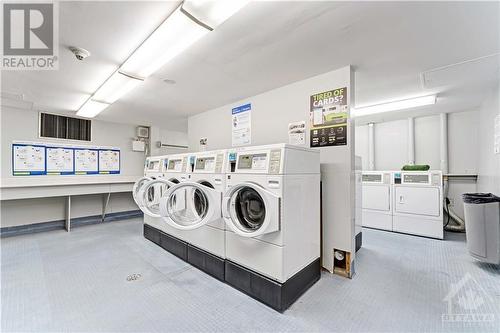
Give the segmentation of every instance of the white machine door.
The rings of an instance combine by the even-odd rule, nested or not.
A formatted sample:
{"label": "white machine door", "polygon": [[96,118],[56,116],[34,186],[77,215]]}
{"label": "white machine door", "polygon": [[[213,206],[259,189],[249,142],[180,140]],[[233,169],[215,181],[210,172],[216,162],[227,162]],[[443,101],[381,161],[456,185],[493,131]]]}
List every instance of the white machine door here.
{"label": "white machine door", "polygon": [[387,212],[390,211],[390,187],[386,185],[362,185],[362,209],[368,209]]}
{"label": "white machine door", "polygon": [[159,203],[162,196],[166,193],[168,189],[174,185],[173,183],[164,179],[152,179],[141,187],[138,194],[138,204],[140,209],[147,215],[153,217],[160,217]]}
{"label": "white machine door", "polygon": [[160,200],[160,214],[164,221],[176,229],[185,230],[191,230],[196,229],[208,223],[220,218],[221,200],[222,194],[221,192],[199,183],[189,181],[182,182],[171,187]]}
{"label": "white machine door", "polygon": [[280,197],[271,192],[266,190],[260,186],[253,183],[241,183],[230,188],[225,194],[222,201],[222,213],[225,221],[229,228],[237,234],[244,237],[255,237],[268,233],[277,232],[280,228]]}
{"label": "white machine door", "polygon": [[420,215],[435,216],[440,216],[441,209],[440,202],[440,192],[439,188],[433,187],[399,186],[395,188],[395,212]]}
{"label": "white machine door", "polygon": [[140,198],[139,194],[143,186],[147,183],[153,179],[145,176],[136,181],[133,186],[133,192],[132,190],[133,198],[134,200],[139,207],[142,205],[143,205],[141,197]]}

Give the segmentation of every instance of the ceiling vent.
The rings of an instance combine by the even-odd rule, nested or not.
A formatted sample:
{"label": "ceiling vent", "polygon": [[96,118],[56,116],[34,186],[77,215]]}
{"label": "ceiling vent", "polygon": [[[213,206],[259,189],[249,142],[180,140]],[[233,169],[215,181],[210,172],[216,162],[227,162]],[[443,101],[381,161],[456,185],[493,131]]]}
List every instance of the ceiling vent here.
{"label": "ceiling vent", "polygon": [[497,54],[490,55],[453,64],[437,68],[421,73],[421,81],[423,89],[432,89],[444,87],[461,86],[471,84],[484,83],[498,79],[498,74],[500,67],[500,53],[495,53]]}

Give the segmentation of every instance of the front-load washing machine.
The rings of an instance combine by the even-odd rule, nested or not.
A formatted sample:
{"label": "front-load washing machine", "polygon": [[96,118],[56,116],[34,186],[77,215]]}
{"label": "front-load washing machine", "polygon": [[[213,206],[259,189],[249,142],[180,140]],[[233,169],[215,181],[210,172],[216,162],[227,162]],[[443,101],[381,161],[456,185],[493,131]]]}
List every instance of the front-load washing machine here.
{"label": "front-load washing machine", "polygon": [[422,172],[414,171],[402,171],[400,174],[401,179],[399,184],[394,184],[394,204],[393,231],[410,234],[440,239],[444,238],[443,225],[443,184],[441,171],[426,171]]}
{"label": "front-load washing machine", "polygon": [[[159,208],[160,198],[165,196],[168,189],[172,186],[188,180],[191,172],[190,154],[176,154],[174,155],[163,156],[162,170],[161,177],[147,181],[142,185],[138,195],[139,199],[144,201],[142,208],[144,215],[144,236],[168,251],[184,260],[187,260],[187,242],[183,240],[176,234],[177,230],[168,225],[161,217]],[[158,194],[158,199],[153,203],[146,199],[150,190]],[[179,208],[185,206],[185,195],[180,195],[175,199]]]}
{"label": "front-load washing machine", "polygon": [[[194,166],[189,180],[184,181],[169,188],[160,201],[160,214],[164,223],[168,225],[168,233],[188,243],[187,256],[187,261],[197,267],[221,280],[224,280],[225,236],[225,226],[221,213],[221,203],[222,195],[225,189],[225,178],[226,154],[224,150],[193,153]],[[183,197],[182,204],[179,204],[179,197]]]}
{"label": "front-load washing machine", "polygon": [[138,206],[145,214],[150,214],[152,210],[158,212],[158,203],[164,189],[164,185],[157,184],[154,186],[150,186],[147,191],[144,190],[147,184],[154,180],[161,179],[163,176],[163,166],[166,156],[155,156],[153,157],[147,157],[145,161],[144,172],[144,176],[135,182],[132,192],[134,200]]}
{"label": "front-load washing machine", "polygon": [[362,176],[362,223],[363,227],[392,231],[393,229],[393,181],[392,172],[388,171],[363,171]]}
{"label": "front-load washing machine", "polygon": [[226,262],[225,279],[227,283],[279,311],[283,311],[320,278],[320,162],[319,151],[282,144],[236,149],[236,163],[230,163],[226,177],[226,191],[222,200],[222,212],[226,225]]}

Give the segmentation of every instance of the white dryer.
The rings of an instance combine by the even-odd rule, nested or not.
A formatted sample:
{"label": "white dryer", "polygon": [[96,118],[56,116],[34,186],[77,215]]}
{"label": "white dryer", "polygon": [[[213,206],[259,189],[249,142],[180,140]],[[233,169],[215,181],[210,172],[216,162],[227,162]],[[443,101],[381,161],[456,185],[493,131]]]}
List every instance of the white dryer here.
{"label": "white dryer", "polygon": [[410,234],[443,239],[443,192],[442,171],[427,171],[423,172],[409,171],[402,171],[400,184],[394,184],[394,204],[393,231]]}
{"label": "white dryer", "polygon": [[319,151],[282,144],[243,148],[236,150],[236,162],[228,164],[228,172],[226,178],[226,190],[222,202],[222,213],[227,226],[226,235],[226,263],[225,280],[229,284],[279,311],[283,311],[290,305],[306,290],[320,278],[320,162]]}
{"label": "white dryer", "polygon": [[363,171],[362,176],[362,223],[363,227],[392,231],[393,229],[393,181],[392,172],[388,171]]}

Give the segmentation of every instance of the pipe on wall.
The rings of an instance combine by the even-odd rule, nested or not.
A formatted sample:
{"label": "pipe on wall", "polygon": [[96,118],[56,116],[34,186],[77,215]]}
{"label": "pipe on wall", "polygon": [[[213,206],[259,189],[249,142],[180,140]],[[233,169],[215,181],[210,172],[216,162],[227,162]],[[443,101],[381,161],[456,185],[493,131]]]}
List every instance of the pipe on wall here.
{"label": "pipe on wall", "polygon": [[414,119],[415,118],[412,117],[408,118],[408,164],[410,165],[414,165],[415,163],[415,134],[414,123]]}
{"label": "pipe on wall", "polygon": [[447,174],[449,173],[448,158],[448,117],[447,113],[441,113],[440,116],[440,167],[444,176],[444,182],[443,186],[444,196],[444,206],[446,209],[445,211],[449,216],[456,224],[445,224],[445,230],[459,232],[465,232],[465,222],[449,207],[448,202],[449,182]]}
{"label": "pipe on wall", "polygon": [[374,123],[369,123],[368,126],[368,169],[372,171],[375,170],[375,156],[374,135]]}
{"label": "pipe on wall", "polygon": [[444,174],[448,174],[449,170],[448,169],[448,118],[447,113],[441,113],[440,116],[440,167],[443,173]]}

